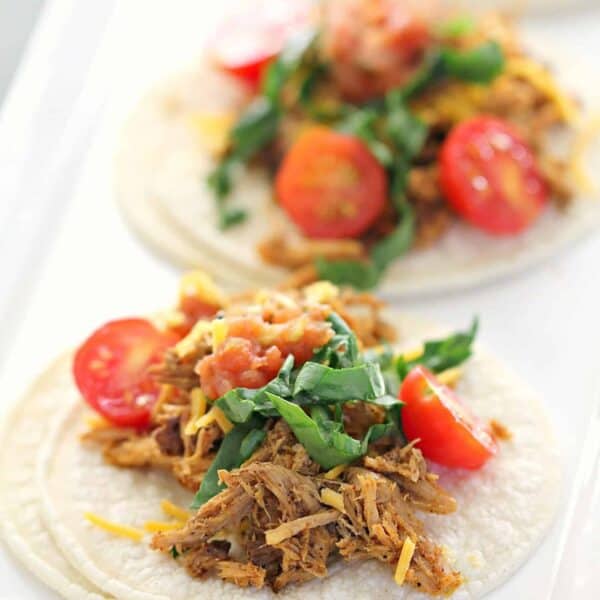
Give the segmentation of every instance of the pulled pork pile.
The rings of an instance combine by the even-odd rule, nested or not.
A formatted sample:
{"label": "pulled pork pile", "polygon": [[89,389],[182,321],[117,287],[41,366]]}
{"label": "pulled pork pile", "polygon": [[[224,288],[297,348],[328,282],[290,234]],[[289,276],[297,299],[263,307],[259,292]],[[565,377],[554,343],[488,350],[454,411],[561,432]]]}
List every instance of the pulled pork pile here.
{"label": "pulled pork pile", "polygon": [[409,537],[416,546],[404,581],[431,595],[450,595],[461,583],[461,576],[444,565],[443,550],[427,537],[423,523],[416,514],[416,510],[444,514],[455,511],[455,501],[438,484],[435,476],[429,473],[420,451],[409,445],[404,447],[394,446],[381,454],[364,458],[361,466],[347,467],[340,480],[325,478],[282,420],[273,424],[262,447],[239,469],[219,472],[220,479],[228,487],[202,506],[181,530],[156,534],[152,543],[155,549],[165,552],[176,552],[191,576],[204,577],[214,574],[239,586],[270,587],[276,592],[289,585],[327,576],[329,563],[341,557],[345,561],[373,559],[392,566],[397,563],[404,543]]}

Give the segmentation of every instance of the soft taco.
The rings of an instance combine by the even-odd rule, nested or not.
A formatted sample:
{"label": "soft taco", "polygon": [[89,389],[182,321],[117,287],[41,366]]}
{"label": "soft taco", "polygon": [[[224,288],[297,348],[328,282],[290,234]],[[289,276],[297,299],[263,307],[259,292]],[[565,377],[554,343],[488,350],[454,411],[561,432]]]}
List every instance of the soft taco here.
{"label": "soft taco", "polygon": [[[332,0],[316,11],[303,11],[301,2],[284,23],[255,8],[217,31],[201,64],[168,82],[144,99],[127,123],[118,157],[117,182],[119,201],[129,221],[144,237],[179,263],[204,266],[220,278],[239,285],[305,284],[320,278],[365,289],[379,285],[390,293],[422,292],[469,285],[524,268],[557,251],[597,225],[600,209],[586,185],[582,159],[584,148],[583,100],[590,97],[589,77],[573,71],[574,61],[564,61],[564,49],[544,39],[533,54],[536,39],[518,32],[510,22],[495,15],[479,17],[443,16],[432,4],[388,0],[340,2]],[[559,79],[569,79],[569,92]]]}
{"label": "soft taco", "polygon": [[[263,290],[227,297],[204,275],[194,271],[183,278],[177,307],[151,319],[120,319],[98,328],[73,355],[57,363],[36,385],[12,420],[7,440],[21,439],[18,458],[4,445],[2,477],[11,483],[1,494],[2,530],[15,551],[31,546],[22,558],[47,582],[68,597],[95,597],[99,594],[128,599],[247,597],[366,597],[379,592],[398,598],[425,598],[431,596],[480,597],[498,585],[530,557],[552,520],[559,494],[559,470],[555,442],[542,407],[517,377],[474,344],[477,322],[466,332],[448,334],[425,322],[386,311],[374,297],[340,289],[325,281],[290,292]],[[24,437],[33,411],[40,426]],[[20,499],[29,503],[27,514],[17,510]],[[37,488],[31,485],[35,464]]]}

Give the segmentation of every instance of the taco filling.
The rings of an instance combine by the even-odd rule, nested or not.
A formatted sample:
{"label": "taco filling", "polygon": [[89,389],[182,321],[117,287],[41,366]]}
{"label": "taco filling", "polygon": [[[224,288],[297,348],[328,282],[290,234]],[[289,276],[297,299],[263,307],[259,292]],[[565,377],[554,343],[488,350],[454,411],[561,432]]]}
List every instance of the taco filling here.
{"label": "taco filling", "polygon": [[233,114],[192,114],[190,119],[218,162],[207,180],[217,202],[220,229],[232,228],[246,219],[247,211],[227,201],[241,165],[268,172],[274,199],[294,228],[276,229],[258,242],[258,251],[264,262],[292,270],[290,285],[306,284],[319,278],[364,289],[374,287],[389,265],[410,249],[434,245],[458,219],[494,237],[516,235],[531,227],[551,202],[562,209],[572,201],[573,186],[568,155],[552,154],[550,136],[560,131],[573,133],[578,109],[573,99],[560,90],[547,67],[528,55],[510,22],[495,15],[479,18],[445,15],[434,3],[387,0],[334,0],[321,4],[318,11],[293,10],[284,24],[267,15],[240,15],[235,23],[226,23],[208,50],[216,67],[248,91],[247,100]]}
{"label": "taco filling", "polygon": [[[481,468],[497,454],[499,422],[493,428],[474,416],[452,388],[461,375],[461,365],[471,356],[476,322],[469,331],[433,341],[395,355],[390,346],[396,331],[380,316],[381,303],[370,295],[341,290],[325,281],[292,292],[262,291],[227,298],[200,272],[183,277],[178,307],[154,320],[130,319],[109,322],[92,334],[76,352],[73,376],[86,402],[102,416],[83,436],[83,442],[101,447],[105,461],[118,467],[163,469],[196,495],[190,509],[166,505],[173,523],[146,523],[146,529],[155,532],[150,546],[169,555],[196,578],[215,576],[242,587],[270,587],[275,591],[327,575],[331,565],[373,559],[385,564],[398,585],[409,585],[434,596],[454,593],[464,579],[447,561],[447,551],[428,533],[422,514],[452,515],[458,502],[440,484],[432,464],[470,472]],[[142,537],[94,515],[87,515],[93,523],[127,537]]]}

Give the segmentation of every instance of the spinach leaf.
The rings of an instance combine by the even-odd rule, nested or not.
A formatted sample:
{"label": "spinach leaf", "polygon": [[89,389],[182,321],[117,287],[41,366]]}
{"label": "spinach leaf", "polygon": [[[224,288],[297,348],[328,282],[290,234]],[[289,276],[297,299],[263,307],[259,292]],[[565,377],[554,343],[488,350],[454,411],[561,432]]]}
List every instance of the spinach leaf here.
{"label": "spinach leaf", "polygon": [[[255,415],[248,422],[236,425],[223,439],[216,456],[206,473],[191,506],[192,509],[197,509],[225,488],[218,478],[218,471],[222,469],[229,470],[239,467],[244,461],[248,459],[256,447],[253,443],[246,441],[252,431],[261,429],[265,420]],[[251,439],[256,440],[256,435]]]}
{"label": "spinach leaf", "polygon": [[345,321],[336,313],[333,312],[327,318],[335,333],[332,339],[325,345],[315,352],[313,360],[320,363],[327,364],[334,368],[343,368],[355,366],[359,359],[359,355],[358,343],[355,334]]}
{"label": "spinach leaf", "polygon": [[439,50],[434,50],[427,55],[422,65],[407,84],[398,91],[404,101],[406,101],[423,92],[426,88],[440,80],[445,76],[445,65],[441,54]]}
{"label": "spinach leaf", "polygon": [[337,285],[349,285],[358,290],[367,290],[376,286],[380,278],[381,274],[373,264],[369,262],[363,262],[355,260],[331,260],[320,257],[315,260],[315,268],[320,279],[328,280]]}
{"label": "spinach leaf", "polygon": [[499,44],[494,41],[489,41],[473,49],[464,51],[460,51],[449,48],[442,49],[442,58],[445,70],[448,75],[464,81],[485,84],[490,83],[495,77],[501,73],[504,67],[504,58],[502,50]]}
{"label": "spinach leaf", "polygon": [[399,224],[393,232],[374,245],[371,251],[371,258],[378,271],[381,273],[388,267],[390,263],[407,252],[410,248],[413,242],[415,225],[414,220],[414,214],[412,209],[408,203],[403,205],[401,217]]}
{"label": "spinach leaf", "polygon": [[465,332],[458,332],[444,339],[426,342],[424,345],[424,351],[422,355],[410,361],[405,361],[403,357],[399,356],[396,362],[396,371],[401,380],[405,378],[409,371],[416,365],[423,365],[434,373],[438,373],[452,367],[458,366],[469,358],[472,354],[472,345],[477,333],[478,327],[478,320],[476,317],[473,321],[469,330]]}
{"label": "spinach leaf", "polygon": [[313,399],[330,403],[343,402],[351,400],[359,400],[366,401],[373,400],[385,394],[385,386],[379,365],[375,363],[366,363],[349,368],[337,369],[315,362],[306,362],[299,372],[294,385],[293,396],[301,394],[309,394]]}
{"label": "spinach leaf", "polygon": [[475,29],[475,20],[469,15],[460,15],[442,23],[439,28],[439,33],[443,36],[455,38],[456,37],[460,37],[470,33]]}
{"label": "spinach leaf", "polygon": [[386,121],[386,132],[394,146],[397,153],[406,160],[410,160],[420,153],[428,134],[428,129],[424,122],[415,116],[409,109],[404,102],[400,93],[392,91],[386,97],[387,112]]}
{"label": "spinach leaf", "polygon": [[394,353],[392,348],[389,344],[385,344],[382,351],[378,348],[372,348],[366,349],[363,353],[362,358],[365,363],[371,363],[378,364],[382,372],[386,371],[393,366]]}
{"label": "spinach leaf", "polygon": [[347,464],[366,454],[369,444],[394,430],[394,424],[388,423],[375,425],[370,428],[362,441],[357,440],[343,432],[343,425],[336,421],[328,420],[325,411],[320,407],[312,412],[312,417],[306,414],[301,407],[278,396],[269,394],[269,398],[281,416],[288,424],[297,438],[306,449],[309,455],[325,469],[329,469],[340,464]]}

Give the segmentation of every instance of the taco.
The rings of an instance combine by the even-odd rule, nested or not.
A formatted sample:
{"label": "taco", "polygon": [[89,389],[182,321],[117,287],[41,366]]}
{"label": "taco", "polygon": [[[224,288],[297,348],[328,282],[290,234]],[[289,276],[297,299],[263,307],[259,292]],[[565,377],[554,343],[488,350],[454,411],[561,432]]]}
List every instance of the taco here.
{"label": "taco", "polygon": [[[205,58],[195,69],[172,79],[145,98],[126,124],[118,159],[117,194],[127,219],[151,242],[181,264],[199,265],[238,285],[272,285],[286,279],[290,287],[322,278],[364,289],[379,285],[390,294],[422,292],[469,285],[521,269],[549,256],[597,225],[600,209],[586,191],[581,162],[583,150],[581,100],[590,98],[589,77],[572,72],[575,61],[565,61],[565,50],[542,38],[534,58],[535,37],[522,35],[506,20],[496,16],[444,18],[427,3],[354,0],[350,3],[333,0],[309,19],[298,9],[274,35],[267,16],[243,15],[215,35]],[[577,99],[563,88],[543,61],[547,60],[578,94]],[[466,148],[479,148],[469,156]]]}
{"label": "taco", "polygon": [[[3,535],[18,527],[23,544],[35,534],[44,545],[31,544],[29,562],[45,581],[68,596],[75,588],[119,598],[260,597],[362,597],[385,592],[399,598],[424,598],[429,596],[480,597],[509,577],[535,549],[550,524],[557,505],[560,476],[555,441],[541,405],[519,379],[474,343],[477,322],[468,331],[449,334],[420,320],[385,311],[378,299],[320,282],[293,292],[262,290],[227,297],[201,272],[184,275],[177,307],[151,319],[120,319],[98,328],[70,358],[57,363],[35,387],[12,422],[8,441],[24,438],[33,410],[39,424],[17,458],[5,444],[1,463],[29,469],[9,477],[11,492],[2,491]],[[41,503],[42,520],[27,521],[14,507],[28,494],[34,518]],[[37,488],[31,484],[31,465],[35,465]],[[35,567],[40,560],[48,565],[44,571]],[[51,407],[61,407],[51,419]]]}

